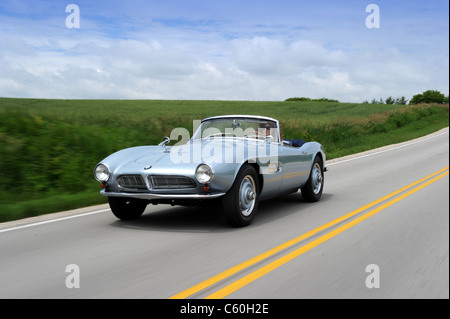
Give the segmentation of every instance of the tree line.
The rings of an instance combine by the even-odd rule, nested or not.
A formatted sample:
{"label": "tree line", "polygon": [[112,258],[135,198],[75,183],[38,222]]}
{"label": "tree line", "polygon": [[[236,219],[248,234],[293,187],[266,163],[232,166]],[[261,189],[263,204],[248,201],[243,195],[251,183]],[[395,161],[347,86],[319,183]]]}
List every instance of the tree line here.
{"label": "tree line", "polygon": [[[422,93],[414,95],[410,101],[407,100],[404,96],[397,98],[390,96],[384,100],[381,98],[378,100],[374,99],[370,102],[366,100],[362,104],[381,104],[402,105],[406,105],[409,103],[410,105],[424,103],[449,104],[449,96],[446,96],[442,93],[436,90],[428,90]],[[295,97],[284,100],[287,102],[294,102],[298,101],[303,102],[334,102],[339,103],[338,100],[323,98],[317,99],[313,99],[305,97]]]}

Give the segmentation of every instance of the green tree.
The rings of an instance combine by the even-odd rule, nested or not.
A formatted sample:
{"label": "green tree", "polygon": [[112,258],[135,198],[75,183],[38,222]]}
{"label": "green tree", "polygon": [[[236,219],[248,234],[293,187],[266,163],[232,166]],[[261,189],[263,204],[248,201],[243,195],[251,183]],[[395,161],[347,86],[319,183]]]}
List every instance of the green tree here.
{"label": "green tree", "polygon": [[406,100],[404,96],[400,97],[402,98],[397,98],[395,102],[396,105],[406,105],[408,101]]}
{"label": "green tree", "polygon": [[390,96],[386,99],[385,103],[388,104],[395,104],[395,99],[391,96]]}
{"label": "green tree", "polygon": [[436,90],[428,90],[420,94],[414,95],[410,102],[410,104],[428,103],[432,103],[445,104],[448,100],[445,96],[445,95]]}
{"label": "green tree", "polygon": [[372,99],[371,104],[384,104],[384,101],[381,97],[380,100]]}

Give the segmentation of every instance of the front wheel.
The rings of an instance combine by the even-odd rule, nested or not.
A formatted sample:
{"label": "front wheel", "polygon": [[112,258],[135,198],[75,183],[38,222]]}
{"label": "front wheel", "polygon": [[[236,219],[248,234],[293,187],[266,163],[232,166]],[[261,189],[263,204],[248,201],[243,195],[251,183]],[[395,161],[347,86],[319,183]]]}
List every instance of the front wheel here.
{"label": "front wheel", "polygon": [[323,191],[324,181],[324,176],[323,163],[321,158],[317,156],[314,161],[309,178],[306,184],[301,188],[301,192],[304,200],[308,202],[316,202],[320,200]]}
{"label": "front wheel", "polygon": [[258,176],[254,168],[250,165],[246,164],[240,170],[231,188],[223,199],[223,207],[226,218],[231,225],[237,227],[241,227],[249,225],[253,220],[258,207],[258,201],[259,181]]}
{"label": "front wheel", "polygon": [[147,202],[142,200],[136,199],[132,199],[117,197],[108,197],[109,204],[112,211],[115,216],[120,219],[125,221],[137,219],[143,214],[147,205]]}

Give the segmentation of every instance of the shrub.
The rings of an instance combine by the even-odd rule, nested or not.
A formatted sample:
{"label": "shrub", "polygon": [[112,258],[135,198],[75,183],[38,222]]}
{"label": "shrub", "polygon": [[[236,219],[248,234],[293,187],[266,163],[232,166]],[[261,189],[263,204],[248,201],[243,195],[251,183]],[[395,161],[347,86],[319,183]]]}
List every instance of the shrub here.
{"label": "shrub", "polygon": [[302,97],[292,97],[294,98],[289,98],[284,101],[288,102],[292,102],[295,101],[295,102],[299,101],[303,102],[304,101],[311,101],[311,99],[310,98]]}
{"label": "shrub", "polygon": [[332,102],[339,103],[339,101],[334,99],[321,98],[317,99],[313,99],[305,97],[292,97],[294,98],[289,98],[284,101],[287,102],[312,102]]}
{"label": "shrub", "polygon": [[312,99],[312,101],[317,102],[332,102],[339,103],[339,101],[338,100],[323,98],[319,98],[321,99]]}

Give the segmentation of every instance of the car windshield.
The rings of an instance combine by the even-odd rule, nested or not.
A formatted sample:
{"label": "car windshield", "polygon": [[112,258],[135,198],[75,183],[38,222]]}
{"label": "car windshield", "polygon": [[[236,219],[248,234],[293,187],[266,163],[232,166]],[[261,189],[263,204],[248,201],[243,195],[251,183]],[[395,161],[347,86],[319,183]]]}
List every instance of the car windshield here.
{"label": "car windshield", "polygon": [[241,138],[260,139],[264,140],[271,137],[271,141],[278,142],[278,131],[276,122],[264,119],[246,118],[217,118],[202,122],[200,126],[194,134],[193,139],[224,137],[237,138],[235,137]]}

